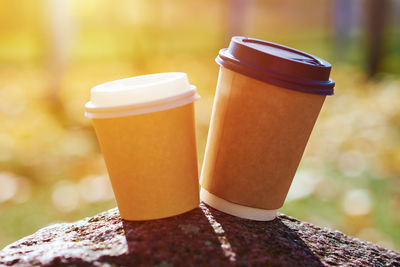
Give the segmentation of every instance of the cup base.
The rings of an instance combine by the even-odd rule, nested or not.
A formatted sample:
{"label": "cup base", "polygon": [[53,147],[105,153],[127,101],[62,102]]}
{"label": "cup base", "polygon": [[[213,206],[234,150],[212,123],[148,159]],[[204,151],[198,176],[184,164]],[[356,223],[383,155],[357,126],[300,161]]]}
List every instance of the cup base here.
{"label": "cup base", "polygon": [[198,202],[193,206],[192,207],[179,210],[172,213],[160,215],[148,216],[137,216],[137,214],[133,213],[128,214],[124,214],[119,210],[121,218],[124,220],[129,221],[145,221],[158,220],[172,217],[180,215],[191,211],[197,208],[200,203]]}
{"label": "cup base", "polygon": [[271,221],[277,217],[277,210],[267,210],[245,206],[233,203],[218,197],[212,194],[203,188],[201,188],[200,194],[200,198],[203,202],[216,209],[231,215],[247,219],[258,221]]}

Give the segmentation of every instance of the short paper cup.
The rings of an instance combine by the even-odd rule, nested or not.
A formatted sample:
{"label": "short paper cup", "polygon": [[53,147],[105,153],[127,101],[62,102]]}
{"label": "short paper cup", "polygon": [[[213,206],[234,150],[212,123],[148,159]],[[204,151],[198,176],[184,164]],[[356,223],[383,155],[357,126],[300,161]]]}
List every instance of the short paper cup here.
{"label": "short paper cup", "polygon": [[86,104],[86,116],[92,118],[97,137],[104,157],[121,217],[127,220],[144,220],[157,219],[177,215],[195,208],[199,203],[199,193],[197,159],[194,122],[194,101],[199,98],[195,87],[189,84],[186,74],[182,73],[162,73],[135,77],[111,82],[94,87],[91,92],[91,101]]}

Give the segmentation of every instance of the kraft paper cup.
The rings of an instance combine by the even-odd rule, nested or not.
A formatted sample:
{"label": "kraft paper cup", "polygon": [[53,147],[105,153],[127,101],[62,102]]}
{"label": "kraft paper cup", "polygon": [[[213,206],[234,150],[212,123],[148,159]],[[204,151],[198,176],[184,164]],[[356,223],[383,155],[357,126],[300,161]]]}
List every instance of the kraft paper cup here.
{"label": "kraft paper cup", "polygon": [[[266,221],[274,219],[277,215],[277,211],[283,204],[296,171],[313,127],[326,97],[326,91],[317,91],[309,92],[288,88],[287,84],[275,81],[269,76],[256,76],[257,69],[243,69],[227,64],[221,56],[225,56],[225,50],[221,50],[220,55],[217,61],[221,65],[201,176],[201,200],[211,206],[224,212],[240,217],[255,220]],[[245,55],[242,47],[237,47],[232,51],[240,51],[240,56]],[[262,64],[270,62],[266,59],[262,59],[257,63]],[[234,64],[245,64],[236,58]],[[263,44],[256,42],[256,48]],[[235,57],[230,54],[229,60]],[[247,55],[245,59],[252,58]],[[247,62],[246,68],[251,64]],[[274,59],[278,61],[283,59]]]}
{"label": "kraft paper cup", "polygon": [[130,78],[111,82],[94,87],[91,92],[91,101],[86,104],[86,116],[92,118],[97,137],[104,157],[121,217],[127,220],[146,220],[162,218],[180,214],[199,206],[199,193],[197,159],[194,119],[194,101],[199,98],[195,86],[189,85],[186,74],[182,73],[161,73]]}

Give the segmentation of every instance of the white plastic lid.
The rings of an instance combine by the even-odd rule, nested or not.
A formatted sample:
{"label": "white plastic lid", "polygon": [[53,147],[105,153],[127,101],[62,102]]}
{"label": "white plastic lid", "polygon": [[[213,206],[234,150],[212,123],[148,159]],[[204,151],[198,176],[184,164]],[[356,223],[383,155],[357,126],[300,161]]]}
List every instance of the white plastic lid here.
{"label": "white plastic lid", "polygon": [[200,198],[203,202],[216,209],[226,213],[232,215],[242,218],[259,221],[271,221],[277,217],[277,210],[267,210],[245,206],[230,202],[226,200],[216,196],[201,187]]}
{"label": "white plastic lid", "polygon": [[174,72],[162,73],[139,76],[113,81],[98,85],[91,89],[91,100],[85,105],[86,111],[85,116],[92,118],[103,118],[116,117],[140,114],[164,110],[184,105],[196,100],[200,97],[196,92],[196,87],[189,84],[186,73]]}

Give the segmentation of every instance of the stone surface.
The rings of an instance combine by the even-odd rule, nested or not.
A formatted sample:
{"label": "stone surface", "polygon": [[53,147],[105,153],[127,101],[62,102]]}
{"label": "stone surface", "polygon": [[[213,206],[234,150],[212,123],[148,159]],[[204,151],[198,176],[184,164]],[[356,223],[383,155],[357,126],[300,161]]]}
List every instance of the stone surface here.
{"label": "stone surface", "polygon": [[336,265],[359,266],[400,266],[400,253],[349,237],[340,232],[312,225],[281,214],[278,218],[270,222],[257,222],[233,217],[201,204],[198,208],[182,215],[159,220],[138,222],[123,221],[116,208],[73,223],[56,224],[45,228],[10,245],[0,251],[0,265],[15,265],[28,266],[32,265],[49,266],[71,265],[78,266],[133,266],[142,265],[165,266],[252,266],[257,265],[280,266],[319,266]]}

